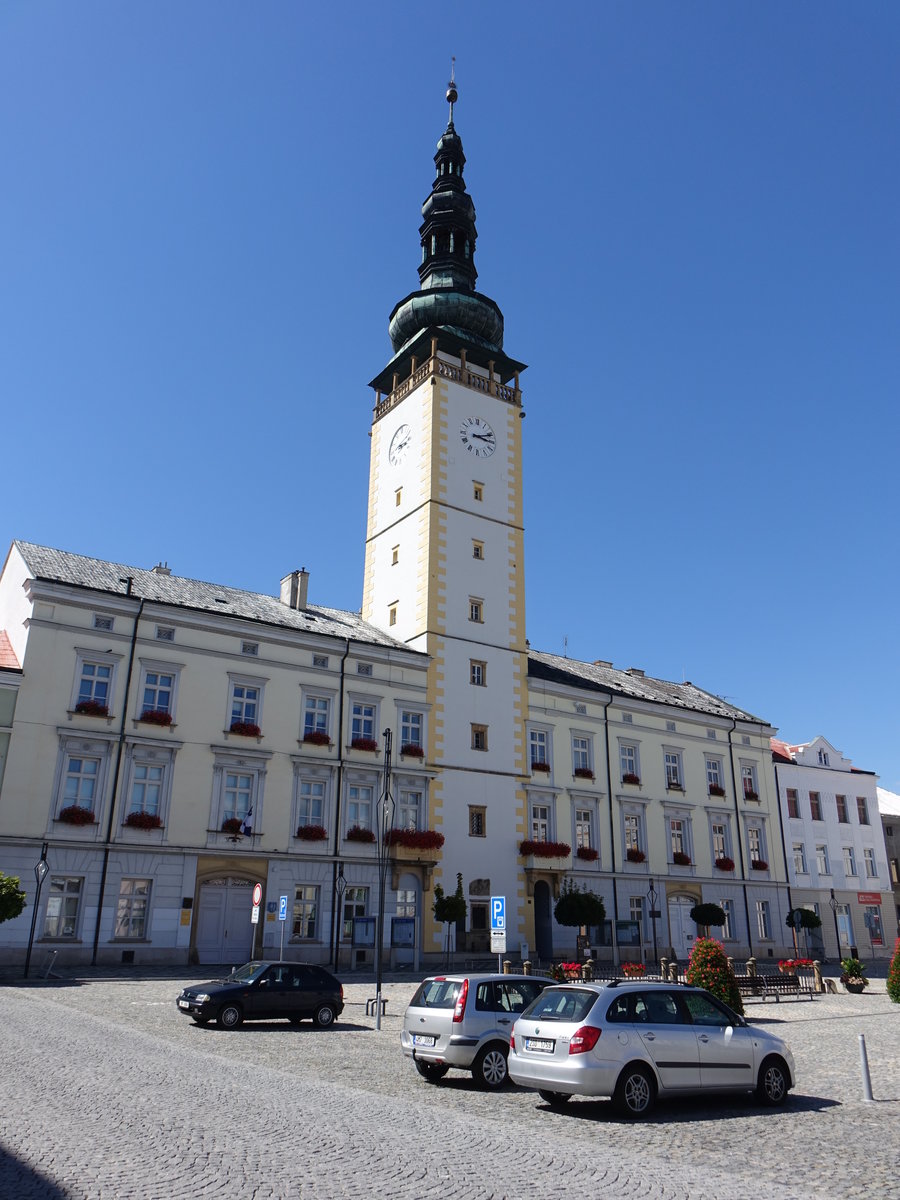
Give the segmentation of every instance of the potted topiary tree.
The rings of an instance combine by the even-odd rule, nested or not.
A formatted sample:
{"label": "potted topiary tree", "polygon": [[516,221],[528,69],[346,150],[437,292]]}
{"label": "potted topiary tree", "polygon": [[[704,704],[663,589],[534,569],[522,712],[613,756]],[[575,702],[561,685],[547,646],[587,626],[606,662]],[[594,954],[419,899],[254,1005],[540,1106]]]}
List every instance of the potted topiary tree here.
{"label": "potted topiary tree", "polygon": [[898,937],[895,946],[895,950],[892,958],[887,981],[887,993],[892,1002],[900,1004],[900,937]]}
{"label": "potted topiary tree", "polygon": [[842,973],[840,979],[848,992],[858,994],[862,993],[869,983],[869,979],[865,975],[866,968],[856,957],[841,958]]}
{"label": "potted topiary tree", "polygon": [[708,931],[710,927],[723,927],[726,922],[726,914],[720,906],[713,903],[701,903],[694,906],[690,912],[690,916],[695,922],[699,928]]}
{"label": "potted topiary tree", "polygon": [[691,985],[704,988],[724,1002],[737,1013],[742,1015],[744,1011],[741,998],[732,969],[728,962],[723,945],[713,938],[700,937],[696,941],[692,949],[686,973],[686,982]]}

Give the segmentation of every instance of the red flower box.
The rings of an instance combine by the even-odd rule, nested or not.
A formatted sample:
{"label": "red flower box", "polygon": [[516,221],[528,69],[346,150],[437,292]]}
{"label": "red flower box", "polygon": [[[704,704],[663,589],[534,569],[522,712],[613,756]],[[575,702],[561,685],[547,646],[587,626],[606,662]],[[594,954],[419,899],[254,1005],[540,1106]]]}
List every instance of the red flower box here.
{"label": "red flower box", "polygon": [[374,843],[376,840],[375,832],[356,825],[349,828],[345,835],[345,840],[363,843]]}
{"label": "red flower box", "polygon": [[439,849],[443,846],[445,839],[442,833],[432,830],[417,830],[393,829],[387,833],[387,845],[398,845],[406,848],[427,850]]}
{"label": "red flower box", "polygon": [[744,796],[745,800],[750,801],[756,802],[759,800],[759,796],[758,792],[752,789],[746,789],[744,792]]}
{"label": "red flower box", "polygon": [[708,788],[708,795],[716,797],[724,797],[726,793],[723,786],[715,784],[711,784]]}
{"label": "red flower box", "polygon": [[727,856],[723,856],[716,859],[713,865],[718,869],[724,871],[730,871],[734,869],[734,860]]}
{"label": "red flower box", "polygon": [[596,861],[599,857],[599,851],[589,846],[579,846],[576,851],[576,857],[585,861]]}
{"label": "red flower box", "polygon": [[143,710],[139,718],[140,722],[152,724],[160,726],[170,726],[172,723],[172,716],[167,710],[153,709]]}
{"label": "red flower box", "polygon": [[221,831],[227,834],[235,835],[241,833],[241,829],[243,824],[243,819],[238,817],[224,819],[221,826]]}
{"label": "red flower box", "polygon": [[629,772],[622,775],[622,784],[637,785],[639,786],[641,781],[638,775]]}
{"label": "red flower box", "polygon": [[532,856],[542,858],[568,857],[571,853],[571,847],[567,843],[544,841],[524,840],[519,847],[519,856]]}
{"label": "red flower box", "polygon": [[75,707],[75,712],[81,715],[104,717],[109,716],[109,710],[107,705],[93,700],[84,700],[78,702]]}
{"label": "red flower box", "polygon": [[331,746],[331,740],[329,736],[326,732],[318,730],[311,730],[304,733],[303,742],[307,744],[326,746]]}
{"label": "red flower box", "polygon": [[308,841],[322,841],[327,839],[327,831],[322,825],[314,824],[299,826],[295,835],[298,839]]}
{"label": "red flower box", "polygon": [[691,865],[691,859],[689,855],[683,852],[673,852],[672,860],[674,865],[687,866]]}
{"label": "red flower box", "polygon": [[350,744],[352,749],[362,750],[369,752],[374,752],[378,750],[378,744],[375,739],[363,737],[357,737],[352,739]]}
{"label": "red flower box", "polygon": [[78,805],[71,805],[59,811],[58,818],[61,822],[77,825],[85,825],[96,823],[96,818],[92,810]]}
{"label": "red flower box", "polygon": [[646,854],[641,850],[633,847],[626,850],[626,861],[634,863],[643,863],[646,858]]}
{"label": "red flower box", "polygon": [[417,744],[406,744],[401,747],[401,755],[408,757],[424,758],[424,750],[422,746]]}
{"label": "red flower box", "polygon": [[646,969],[644,963],[626,962],[622,964],[622,973],[627,978],[642,977],[646,974]]}
{"label": "red flower box", "polygon": [[234,721],[230,726],[229,733],[250,737],[257,737],[261,736],[261,732],[260,728],[257,724],[249,722]]}
{"label": "red flower box", "polygon": [[760,871],[768,870],[768,863],[764,860],[752,860],[750,865],[752,869]]}
{"label": "red flower box", "polygon": [[533,761],[531,764],[531,771],[534,772],[549,773],[551,769],[549,762],[539,761]]}
{"label": "red flower box", "polygon": [[591,768],[583,767],[576,767],[573,772],[574,778],[578,778],[594,780],[595,776]]}
{"label": "red flower box", "polygon": [[124,824],[129,827],[147,830],[157,829],[162,827],[162,819],[157,815],[142,811],[133,811],[126,816]]}

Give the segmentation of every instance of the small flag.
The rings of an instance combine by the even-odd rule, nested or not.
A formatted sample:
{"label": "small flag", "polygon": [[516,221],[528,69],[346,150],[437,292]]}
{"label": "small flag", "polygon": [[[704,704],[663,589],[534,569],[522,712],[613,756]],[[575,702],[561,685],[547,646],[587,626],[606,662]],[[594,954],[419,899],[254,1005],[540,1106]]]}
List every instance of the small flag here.
{"label": "small flag", "polygon": [[243,821],[241,828],[241,834],[244,836],[250,836],[252,833],[252,827],[253,823],[252,818],[253,809],[251,807]]}

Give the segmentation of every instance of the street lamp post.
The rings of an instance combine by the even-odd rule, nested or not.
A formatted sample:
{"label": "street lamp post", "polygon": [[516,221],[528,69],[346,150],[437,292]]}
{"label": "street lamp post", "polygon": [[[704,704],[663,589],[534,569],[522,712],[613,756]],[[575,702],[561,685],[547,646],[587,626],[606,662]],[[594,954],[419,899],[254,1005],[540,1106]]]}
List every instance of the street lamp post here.
{"label": "street lamp post", "polygon": [[339,863],[337,876],[334,884],[336,917],[335,928],[335,937],[333,949],[333,960],[336,972],[339,972],[339,960],[343,926],[343,900],[347,885],[343,869],[343,863]]}
{"label": "street lamp post", "polygon": [[652,925],[655,968],[658,970],[657,927],[656,928],[657,915],[656,905],[658,898],[658,894],[654,886],[654,881],[651,877],[649,881],[648,898],[650,906],[650,913]]}
{"label": "street lamp post", "polygon": [[36,889],[31,922],[29,939],[24,967],[23,978],[28,978],[40,898],[41,889],[44,879],[49,871],[49,867],[47,862],[48,842],[43,842],[41,856],[34,868],[34,872],[36,880]]}
{"label": "street lamp post", "polygon": [[389,857],[388,833],[393,826],[394,802],[391,795],[390,782],[392,743],[392,731],[388,728],[383,731],[385,756],[383,792],[378,811],[376,825],[378,876],[378,907],[376,927],[376,989],[375,1006],[376,1030],[380,1031],[381,1027],[382,956],[384,937],[384,916],[386,879]]}
{"label": "street lamp post", "polygon": [[838,903],[835,896],[834,888],[831,888],[829,904],[833,915],[836,943],[837,958],[839,962],[841,958],[841,952],[840,939],[837,916]]}

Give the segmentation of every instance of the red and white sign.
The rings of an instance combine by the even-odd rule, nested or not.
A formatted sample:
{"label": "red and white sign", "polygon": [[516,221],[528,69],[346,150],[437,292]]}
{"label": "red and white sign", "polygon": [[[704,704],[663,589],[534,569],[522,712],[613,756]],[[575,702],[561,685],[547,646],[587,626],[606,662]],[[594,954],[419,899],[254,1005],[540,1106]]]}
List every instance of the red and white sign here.
{"label": "red and white sign", "polygon": [[257,883],[254,886],[252,896],[252,902],[254,907],[259,906],[261,902],[262,892],[261,884]]}
{"label": "red and white sign", "polygon": [[858,892],[857,897],[858,903],[864,905],[881,905],[882,898],[880,893],[870,892]]}

